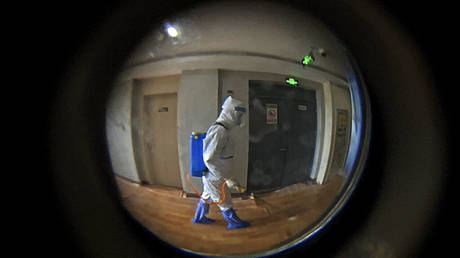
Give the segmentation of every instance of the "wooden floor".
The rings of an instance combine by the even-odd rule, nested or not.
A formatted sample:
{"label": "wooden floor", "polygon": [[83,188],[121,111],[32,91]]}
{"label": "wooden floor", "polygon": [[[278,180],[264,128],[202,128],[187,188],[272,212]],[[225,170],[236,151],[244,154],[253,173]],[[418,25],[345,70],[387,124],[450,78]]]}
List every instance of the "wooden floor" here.
{"label": "wooden floor", "polygon": [[240,218],[251,223],[250,227],[239,229],[226,229],[226,222],[217,206],[211,205],[210,212],[207,216],[217,221],[212,224],[202,225],[191,222],[198,198],[183,198],[181,189],[158,186],[143,186],[117,177],[117,181],[124,206],[128,209],[133,216],[157,236],[177,247],[201,253],[211,254],[246,254],[268,250],[279,246],[281,242],[291,239],[303,229],[317,219],[329,205],[339,190],[343,182],[343,178],[338,176],[325,185],[317,185],[297,184],[269,193],[256,195],[254,199],[233,198],[235,210]]}

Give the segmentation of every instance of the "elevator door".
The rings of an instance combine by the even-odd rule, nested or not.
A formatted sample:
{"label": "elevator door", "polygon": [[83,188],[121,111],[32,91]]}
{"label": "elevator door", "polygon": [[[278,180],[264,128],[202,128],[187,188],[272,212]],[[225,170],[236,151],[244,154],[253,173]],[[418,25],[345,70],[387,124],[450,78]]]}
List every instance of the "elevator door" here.
{"label": "elevator door", "polygon": [[253,192],[268,191],[301,182],[306,182],[311,171],[316,142],[316,99],[314,91],[300,88],[287,87],[279,83],[264,81],[249,81],[249,126],[250,134],[248,172],[248,190]]}

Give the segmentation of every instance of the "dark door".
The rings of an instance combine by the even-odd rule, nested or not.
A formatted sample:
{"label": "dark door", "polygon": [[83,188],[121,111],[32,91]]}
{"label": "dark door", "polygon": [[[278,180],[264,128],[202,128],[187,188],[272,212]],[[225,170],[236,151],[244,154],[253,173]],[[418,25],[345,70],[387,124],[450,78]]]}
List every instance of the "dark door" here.
{"label": "dark door", "polygon": [[287,87],[280,83],[264,81],[249,81],[249,118],[250,142],[249,147],[248,190],[254,192],[272,190],[300,182],[306,182],[311,171],[312,164],[316,141],[316,100],[314,91],[299,88]]}

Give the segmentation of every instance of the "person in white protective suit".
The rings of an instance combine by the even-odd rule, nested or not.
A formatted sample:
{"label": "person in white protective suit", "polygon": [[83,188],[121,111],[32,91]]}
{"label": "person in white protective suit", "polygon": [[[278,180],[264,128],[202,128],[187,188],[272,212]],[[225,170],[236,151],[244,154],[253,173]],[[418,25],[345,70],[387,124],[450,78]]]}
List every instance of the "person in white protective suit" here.
{"label": "person in white protective suit", "polygon": [[242,117],[246,110],[242,102],[229,96],[224,102],[221,113],[214,124],[210,126],[207,132],[206,137],[203,141],[203,158],[208,171],[202,178],[203,186],[202,198],[197,205],[193,222],[203,224],[208,224],[215,221],[205,216],[209,210],[209,205],[203,199],[217,202],[222,198],[221,187],[224,182],[226,183],[225,190],[225,200],[219,204],[217,204],[228,223],[227,228],[241,228],[249,226],[249,223],[240,219],[234,211],[230,188],[240,190],[239,184],[232,176],[231,167],[233,160],[233,143],[230,137],[230,131],[237,126],[243,127]]}

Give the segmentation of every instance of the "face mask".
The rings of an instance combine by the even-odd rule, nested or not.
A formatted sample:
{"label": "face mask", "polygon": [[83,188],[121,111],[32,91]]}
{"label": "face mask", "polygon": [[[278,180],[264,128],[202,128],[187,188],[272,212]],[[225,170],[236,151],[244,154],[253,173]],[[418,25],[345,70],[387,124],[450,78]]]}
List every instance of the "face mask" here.
{"label": "face mask", "polygon": [[244,113],[242,112],[237,112],[237,118],[236,125],[240,127],[241,128],[245,126],[245,124],[243,120],[243,117]]}

